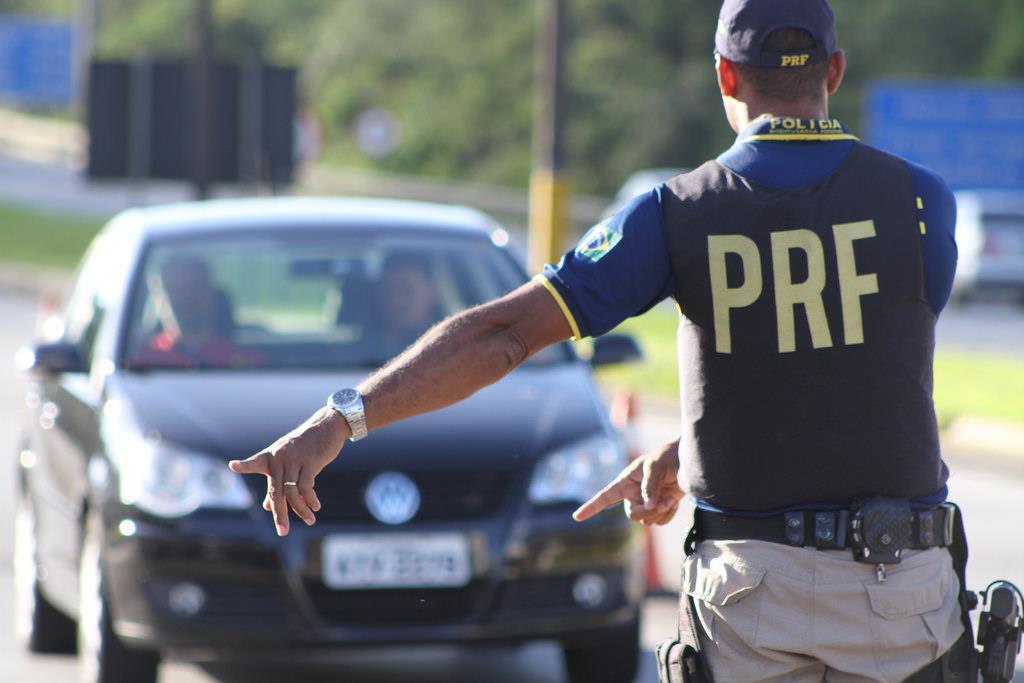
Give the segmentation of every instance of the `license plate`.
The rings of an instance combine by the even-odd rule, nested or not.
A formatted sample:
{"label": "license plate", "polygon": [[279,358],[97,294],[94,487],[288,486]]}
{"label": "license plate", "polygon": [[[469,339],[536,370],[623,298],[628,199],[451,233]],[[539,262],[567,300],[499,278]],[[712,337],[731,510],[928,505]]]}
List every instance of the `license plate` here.
{"label": "license plate", "polygon": [[397,534],[332,536],[326,539],[322,547],[322,569],[324,585],[333,589],[428,587],[457,587],[467,585],[472,577],[468,539],[463,534],[455,533],[434,534],[402,535]]}

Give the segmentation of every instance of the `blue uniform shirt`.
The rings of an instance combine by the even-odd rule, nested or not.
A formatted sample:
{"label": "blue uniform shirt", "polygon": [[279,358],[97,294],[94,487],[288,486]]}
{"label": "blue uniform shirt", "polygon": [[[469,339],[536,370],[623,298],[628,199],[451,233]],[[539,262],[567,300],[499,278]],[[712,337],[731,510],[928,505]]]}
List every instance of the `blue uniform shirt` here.
{"label": "blue uniform shirt", "polygon": [[[547,266],[539,279],[547,286],[562,307],[576,337],[597,336],[609,331],[627,318],[641,314],[673,294],[675,286],[662,224],[661,201],[666,188],[662,185],[634,199],[618,213],[592,228],[574,249],[566,254],[557,266]],[[771,119],[762,116],[741,132],[733,146],[717,158],[719,163],[753,183],[776,188],[794,189],[818,182],[834,171],[848,156],[856,140],[845,127],[831,135],[789,136],[784,141],[767,135]],[[914,180],[924,269],[924,295],[937,316],[948,301],[957,260],[955,237],[956,205],[951,191],[940,177],[924,167],[908,162]],[[932,506],[945,500],[945,489],[915,502],[919,507]]]}
{"label": "blue uniform shirt", "polygon": [[[589,230],[576,248],[565,255],[557,266],[546,266],[543,276],[565,306],[576,336],[597,336],[609,331],[629,317],[639,315],[673,294],[674,284],[661,219],[662,185],[632,200],[623,210]],[[831,140],[825,135],[809,141],[766,140],[762,136],[770,121],[758,118],[739,135],[734,145],[717,159],[735,173],[761,185],[793,189],[822,180],[845,160],[854,143],[848,133]],[[957,257],[954,235],[956,216],[955,198],[940,176],[919,165],[907,161],[915,181],[925,277],[924,288],[927,301],[937,316],[949,298]]]}

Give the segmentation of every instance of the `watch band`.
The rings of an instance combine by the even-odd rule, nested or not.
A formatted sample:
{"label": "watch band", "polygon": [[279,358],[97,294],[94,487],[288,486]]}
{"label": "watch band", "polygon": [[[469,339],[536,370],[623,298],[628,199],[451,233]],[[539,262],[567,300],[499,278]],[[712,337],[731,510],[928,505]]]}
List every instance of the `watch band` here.
{"label": "watch band", "polygon": [[343,389],[328,397],[327,405],[341,414],[347,422],[352,433],[349,441],[359,441],[368,435],[365,416],[364,406],[361,394],[356,389]]}

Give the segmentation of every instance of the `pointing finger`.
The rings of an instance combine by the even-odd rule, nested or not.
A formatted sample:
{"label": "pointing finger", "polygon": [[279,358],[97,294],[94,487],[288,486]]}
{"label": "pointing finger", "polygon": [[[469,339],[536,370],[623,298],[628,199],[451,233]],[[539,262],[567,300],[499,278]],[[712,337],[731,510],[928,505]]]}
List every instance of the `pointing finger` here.
{"label": "pointing finger", "polygon": [[589,500],[582,505],[573,513],[573,517],[577,522],[581,522],[591,518],[608,507],[625,499],[620,488],[620,481],[616,480],[605,487]]}
{"label": "pointing finger", "polygon": [[248,474],[269,474],[268,467],[269,455],[264,451],[251,456],[244,460],[233,460],[229,461],[228,465],[231,470],[237,473]]}

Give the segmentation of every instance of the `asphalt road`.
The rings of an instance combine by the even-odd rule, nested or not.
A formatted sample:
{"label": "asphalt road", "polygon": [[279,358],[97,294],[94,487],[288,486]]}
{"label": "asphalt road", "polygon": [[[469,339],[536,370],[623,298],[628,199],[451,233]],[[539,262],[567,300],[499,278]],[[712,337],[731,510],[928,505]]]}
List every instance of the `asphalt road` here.
{"label": "asphalt road", "polygon": [[949,305],[940,316],[936,332],[938,345],[942,348],[999,354],[1024,358],[1024,305],[1012,305],[995,301],[980,301],[962,305]]}
{"label": "asphalt road", "polygon": [[[374,650],[348,653],[325,660],[275,662],[259,661],[199,665],[179,662],[166,663],[161,671],[161,683],[226,683],[280,680],[302,680],[308,683],[332,682],[365,683],[389,680],[422,682],[557,683],[564,681],[559,653],[555,644],[541,642],[513,650],[497,649],[417,648],[413,650]],[[954,498],[960,501],[966,517],[972,545],[969,580],[977,588],[995,578],[1007,578],[1024,587],[1024,543],[1016,521],[1021,517],[1015,506],[1024,499],[1024,469],[1020,466],[993,466],[964,454],[948,454],[953,473],[950,485]],[[0,295],[0,416],[0,499],[11,501],[14,440],[21,411],[21,384],[10,361],[16,348],[31,338],[35,314],[34,303],[29,299]],[[74,657],[26,655],[14,642],[11,621],[11,517],[0,518],[0,682],[47,681],[54,683],[76,681],[77,669]],[[675,601],[669,598],[649,599],[645,608],[643,639],[646,649],[675,630]],[[650,444],[671,435],[672,419],[651,417],[641,422],[642,439]],[[678,552],[683,519],[661,531],[660,553]],[[657,679],[652,656],[646,655],[637,683],[654,683]],[[1014,681],[1024,683],[1024,665]]]}

